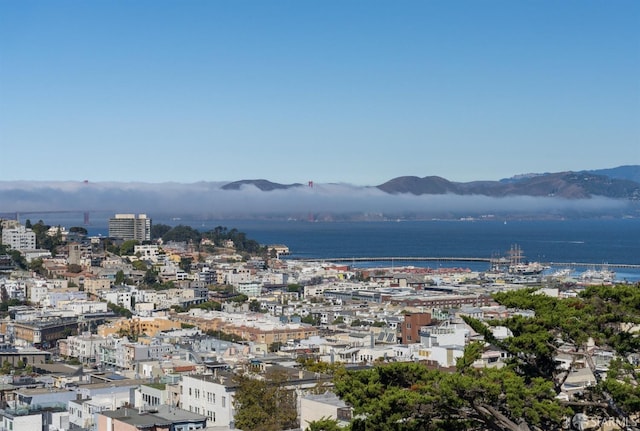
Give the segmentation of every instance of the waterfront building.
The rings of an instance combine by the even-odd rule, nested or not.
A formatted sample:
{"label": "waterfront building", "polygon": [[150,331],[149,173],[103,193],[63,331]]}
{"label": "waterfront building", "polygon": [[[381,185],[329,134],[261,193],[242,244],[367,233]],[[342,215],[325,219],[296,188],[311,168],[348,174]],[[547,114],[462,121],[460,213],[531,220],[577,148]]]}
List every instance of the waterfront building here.
{"label": "waterfront building", "polygon": [[115,214],[115,217],[109,219],[108,227],[109,229],[109,237],[125,240],[149,241],[151,238],[151,219],[145,214],[140,214],[137,216],[134,214]]}

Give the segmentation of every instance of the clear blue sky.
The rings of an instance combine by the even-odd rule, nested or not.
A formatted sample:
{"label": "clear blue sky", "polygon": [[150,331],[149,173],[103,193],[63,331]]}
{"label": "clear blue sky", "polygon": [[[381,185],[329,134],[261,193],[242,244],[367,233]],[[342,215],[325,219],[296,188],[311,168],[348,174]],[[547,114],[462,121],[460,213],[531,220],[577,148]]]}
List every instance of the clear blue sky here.
{"label": "clear blue sky", "polygon": [[518,173],[592,169],[640,163],[640,3],[636,1],[362,1],[248,1],[141,1],[16,1],[0,0],[0,180],[63,180],[176,182],[214,181],[264,178],[283,183],[314,181],[376,185],[400,175],[439,175],[455,181],[504,178]]}

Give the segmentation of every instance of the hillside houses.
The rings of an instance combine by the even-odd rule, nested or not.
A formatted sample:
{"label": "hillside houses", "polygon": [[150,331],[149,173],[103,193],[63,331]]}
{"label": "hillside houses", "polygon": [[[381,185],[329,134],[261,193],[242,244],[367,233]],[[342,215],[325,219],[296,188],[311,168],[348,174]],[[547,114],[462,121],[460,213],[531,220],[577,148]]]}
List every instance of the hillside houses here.
{"label": "hillside houses", "polygon": [[[532,317],[532,311],[510,309],[496,304],[490,295],[497,290],[519,289],[523,286],[479,282],[481,275],[467,270],[380,268],[360,271],[344,265],[288,260],[270,261],[263,257],[248,258],[226,249],[222,254],[206,254],[188,243],[137,244],[128,256],[106,251],[107,244],[76,236],[75,242],[54,258],[43,257],[37,271],[7,271],[0,274],[0,285],[8,311],[0,322],[0,358],[6,367],[0,425],[17,429],[82,429],[115,430],[148,425],[155,421],[186,424],[192,429],[233,429],[235,378],[239,373],[263,381],[275,369],[287,378],[283,385],[297,396],[297,413],[301,429],[320,417],[330,417],[345,422],[351,418],[351,408],[331,393],[332,384],[329,375],[305,370],[304,363],[324,367],[368,367],[378,363],[418,362],[435,369],[453,370],[470,342],[481,342],[484,350],[472,366],[500,368],[510,355],[472,329],[464,320],[469,317],[482,321],[513,316]],[[606,372],[613,354],[594,345],[588,355],[567,344],[556,359],[560,375],[558,396],[569,401],[597,383],[598,373]],[[492,340],[504,340],[512,335],[505,327],[491,327]]]}

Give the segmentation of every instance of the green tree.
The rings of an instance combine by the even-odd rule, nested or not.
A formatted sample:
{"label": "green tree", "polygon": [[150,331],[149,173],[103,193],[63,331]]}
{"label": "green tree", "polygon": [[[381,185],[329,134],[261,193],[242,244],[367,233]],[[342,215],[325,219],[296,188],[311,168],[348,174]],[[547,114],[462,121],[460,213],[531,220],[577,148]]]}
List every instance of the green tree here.
{"label": "green tree", "polygon": [[315,421],[309,422],[307,429],[309,431],[348,431],[348,428],[343,428],[339,426],[337,421],[333,419],[323,417],[322,419]]}
{"label": "green tree", "polygon": [[107,308],[116,314],[127,318],[131,318],[132,316],[132,312],[126,308],[114,303],[110,302],[107,303]]}
{"label": "green tree", "polygon": [[249,310],[253,312],[260,312],[261,310],[261,305],[259,301],[255,299],[252,299],[249,303]]}
{"label": "green tree", "polygon": [[54,252],[56,247],[61,244],[61,237],[60,235],[52,237],[48,235],[48,231],[51,226],[47,225],[40,219],[36,224],[32,225],[31,228],[35,234],[36,238],[36,243],[39,248],[45,249]]}
{"label": "green tree", "polygon": [[239,294],[227,299],[228,302],[243,303],[247,302],[248,300],[248,296],[245,294]]}
{"label": "green tree", "polygon": [[152,268],[148,268],[150,269],[147,269],[143,278],[143,283],[146,285],[151,286],[158,282],[158,278],[157,274]]}
{"label": "green tree", "polygon": [[78,264],[68,264],[67,266],[67,270],[71,273],[77,274],[78,273],[82,272],[82,266]]}
{"label": "green tree", "polygon": [[270,344],[268,347],[269,352],[273,353],[278,352],[283,345],[284,343],[278,341]]}
{"label": "green tree", "polygon": [[31,261],[28,265],[29,270],[34,272],[42,276],[47,276],[48,272],[45,267],[44,267],[42,258],[36,258]]}
{"label": "green tree", "polygon": [[139,241],[135,240],[126,240],[128,241],[124,241],[120,247],[119,252],[120,255],[123,256],[133,255],[134,249],[135,249],[135,245],[139,245]]}
{"label": "green tree", "polygon": [[147,271],[148,268],[146,263],[144,261],[138,260],[136,260],[132,262],[132,266],[135,270],[142,271]]}
{"label": "green tree", "polygon": [[123,271],[122,270],[118,270],[115,275],[114,285],[122,285],[125,281],[125,275]]}
{"label": "green tree", "polygon": [[161,238],[168,232],[172,229],[172,227],[168,225],[164,224],[153,224],[151,228],[151,233],[150,231],[151,238],[152,240],[156,240]]}
{"label": "green tree", "polygon": [[182,257],[179,264],[180,269],[187,273],[191,272],[191,268],[193,261],[193,259],[189,257]]}
{"label": "green tree", "polygon": [[234,377],[234,382],[237,387],[233,402],[235,410],[235,426],[245,431],[276,431],[298,428],[297,413],[297,403],[295,390],[287,388],[287,377],[285,373],[277,372],[268,372],[264,380],[255,379],[245,374],[239,374]]}
{"label": "green tree", "polygon": [[210,310],[221,311],[222,307],[220,303],[215,301],[207,301],[200,304],[193,305],[187,308],[185,311],[191,308],[197,308],[201,309]]}
{"label": "green tree", "polygon": [[520,431],[528,426],[534,426],[541,429],[559,429],[567,411],[555,398],[553,383],[539,378],[530,380],[518,375],[513,369],[506,367],[499,369],[492,368],[478,369],[467,367],[478,355],[477,345],[472,345],[465,354],[467,358],[459,364],[458,372],[454,373],[428,369],[420,363],[402,363],[380,364],[371,369],[356,371],[337,370],[335,381],[336,393],[354,407],[355,420],[352,425],[353,430],[367,429],[371,431],[394,430],[403,431],[463,429],[476,430],[486,429]]}
{"label": "green tree", "polygon": [[71,233],[75,233],[86,236],[87,234],[88,236],[88,232],[86,228],[78,226],[72,226],[74,227],[70,227],[69,232]]}
{"label": "green tree", "polygon": [[0,302],[2,302],[4,304],[8,303],[9,299],[10,299],[9,296],[8,292],[5,286],[3,284],[0,289]]}
{"label": "green tree", "polygon": [[312,314],[308,314],[308,315],[301,318],[301,322],[304,323],[312,325],[317,326],[320,324],[320,319],[317,315],[315,316]]}
{"label": "green tree", "polygon": [[304,286],[297,284],[288,284],[287,287],[287,292],[297,292],[298,294],[302,294],[304,291]]}
{"label": "green tree", "polygon": [[161,237],[164,242],[174,241],[179,242],[191,242],[197,244],[200,242],[202,236],[199,231],[189,226],[179,225],[174,227],[168,231]]}
{"label": "green tree", "polygon": [[25,258],[20,251],[16,250],[8,250],[8,255],[12,257],[11,258],[17,267],[23,270],[24,270],[28,269],[28,265]]}

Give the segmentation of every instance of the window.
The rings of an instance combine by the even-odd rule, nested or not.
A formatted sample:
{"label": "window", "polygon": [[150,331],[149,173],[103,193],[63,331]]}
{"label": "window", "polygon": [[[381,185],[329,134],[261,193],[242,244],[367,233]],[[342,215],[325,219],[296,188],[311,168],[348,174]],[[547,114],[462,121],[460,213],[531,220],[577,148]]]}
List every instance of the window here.
{"label": "window", "polygon": [[226,398],[224,395],[221,399],[221,401],[222,407],[226,407]]}

